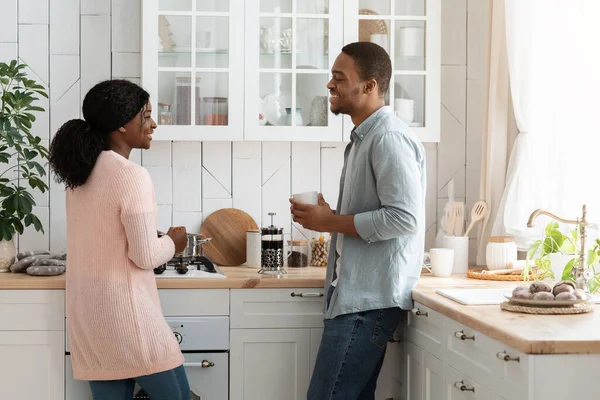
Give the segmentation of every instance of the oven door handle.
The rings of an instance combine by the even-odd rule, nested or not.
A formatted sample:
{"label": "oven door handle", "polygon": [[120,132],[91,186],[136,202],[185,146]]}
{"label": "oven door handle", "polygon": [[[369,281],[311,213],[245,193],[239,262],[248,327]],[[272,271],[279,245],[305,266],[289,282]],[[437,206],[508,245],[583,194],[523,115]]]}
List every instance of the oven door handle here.
{"label": "oven door handle", "polygon": [[192,368],[197,367],[206,368],[210,368],[215,366],[214,362],[208,361],[209,360],[204,360],[201,362],[184,362],[182,366]]}

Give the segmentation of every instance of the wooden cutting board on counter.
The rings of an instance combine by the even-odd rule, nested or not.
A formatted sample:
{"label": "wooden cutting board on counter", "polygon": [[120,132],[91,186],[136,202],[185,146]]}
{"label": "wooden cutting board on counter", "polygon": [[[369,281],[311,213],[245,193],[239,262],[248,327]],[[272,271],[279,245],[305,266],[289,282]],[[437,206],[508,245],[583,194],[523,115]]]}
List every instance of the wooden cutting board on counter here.
{"label": "wooden cutting board on counter", "polygon": [[201,233],[204,238],[212,238],[212,240],[202,245],[202,252],[215,263],[220,266],[237,266],[246,262],[246,232],[249,230],[257,230],[258,226],[255,220],[248,214],[241,210],[233,208],[225,208],[214,212],[207,217],[201,227]]}

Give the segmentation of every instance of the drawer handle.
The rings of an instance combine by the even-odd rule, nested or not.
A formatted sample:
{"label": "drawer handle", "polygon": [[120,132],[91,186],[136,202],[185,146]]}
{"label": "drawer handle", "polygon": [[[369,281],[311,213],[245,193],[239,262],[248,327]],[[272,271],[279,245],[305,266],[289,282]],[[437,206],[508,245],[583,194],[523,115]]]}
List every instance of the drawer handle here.
{"label": "drawer handle", "polygon": [[512,361],[520,362],[520,357],[512,357],[505,351],[501,352],[498,352],[496,356],[499,359],[507,362]]}
{"label": "drawer handle", "polygon": [[465,385],[463,381],[458,382],[458,381],[454,383],[454,387],[461,391],[465,392],[466,391],[475,393],[475,388],[473,387],[470,388]]}
{"label": "drawer handle", "polygon": [[471,340],[475,341],[475,336],[470,336],[466,335],[462,330],[460,331],[455,332],[455,337],[461,340]]}
{"label": "drawer handle", "polygon": [[291,295],[291,297],[322,297],[325,295],[322,293],[298,293],[292,292]]}
{"label": "drawer handle", "polygon": [[201,362],[188,362],[183,364],[184,367],[188,367],[192,368],[193,367],[210,368],[215,366],[214,362],[208,361],[209,360],[204,360]]}
{"label": "drawer handle", "polygon": [[414,314],[416,316],[423,316],[428,317],[428,312],[422,312],[420,309],[416,308],[411,310],[412,314]]}

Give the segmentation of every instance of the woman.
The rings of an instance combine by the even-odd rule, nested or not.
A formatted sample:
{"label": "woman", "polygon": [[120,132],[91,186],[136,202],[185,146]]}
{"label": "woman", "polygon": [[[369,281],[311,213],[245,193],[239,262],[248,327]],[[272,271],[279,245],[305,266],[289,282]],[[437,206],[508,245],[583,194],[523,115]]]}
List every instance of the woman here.
{"label": "woman", "polygon": [[183,358],[177,341],[164,319],[160,305],[153,269],[169,260],[187,245],[185,228],[171,228],[164,237],[158,238],[156,228],[156,209],[153,186],[148,172],[128,159],[132,148],[149,149],[156,124],[152,119],[148,93],[129,81],[113,80],[99,83],[87,93],[82,108],[84,120],[76,119],[66,122],[55,135],[50,146],[50,164],[58,180],[66,185],[67,243],[66,308],[74,377],[83,380],[89,380],[94,400],[111,400],[132,399],[136,381],[152,399],[190,400],[189,385],[183,367]]}

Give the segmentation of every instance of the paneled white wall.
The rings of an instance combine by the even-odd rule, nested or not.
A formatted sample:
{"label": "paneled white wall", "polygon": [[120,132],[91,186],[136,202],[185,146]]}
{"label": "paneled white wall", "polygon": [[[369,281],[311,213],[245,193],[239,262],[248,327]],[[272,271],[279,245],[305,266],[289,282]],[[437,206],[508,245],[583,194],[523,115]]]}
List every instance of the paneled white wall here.
{"label": "paneled white wall", "polygon": [[[337,202],[339,180],[345,143],[235,142],[154,142],[151,150],[132,153],[132,159],[147,168],[154,181],[159,213],[158,228],[165,229],[172,225],[184,225],[191,231],[198,231],[204,218],[217,209],[228,207],[240,208],[252,215],[260,226],[270,224],[268,212],[276,212],[274,223],[295,237],[309,234],[293,224],[290,217],[288,199],[291,193],[319,189],[333,206]],[[140,83],[140,0],[3,0],[0,16],[0,62],[18,57],[29,65],[34,78],[43,83],[49,90],[50,100],[43,105],[50,111],[36,121],[35,132],[47,141],[65,121],[81,116],[80,106],[85,93],[98,81],[111,78],[124,78]],[[445,200],[447,182],[454,177],[457,197],[471,204],[478,199],[481,137],[483,126],[487,53],[485,47],[490,0],[443,0],[442,96],[442,143],[426,145],[428,164],[428,193],[427,208],[428,248],[435,237],[437,218]],[[39,249],[64,250],[66,246],[64,190],[50,179],[50,193],[36,195],[36,212],[46,228],[46,235],[29,230],[19,239],[19,249]]]}

